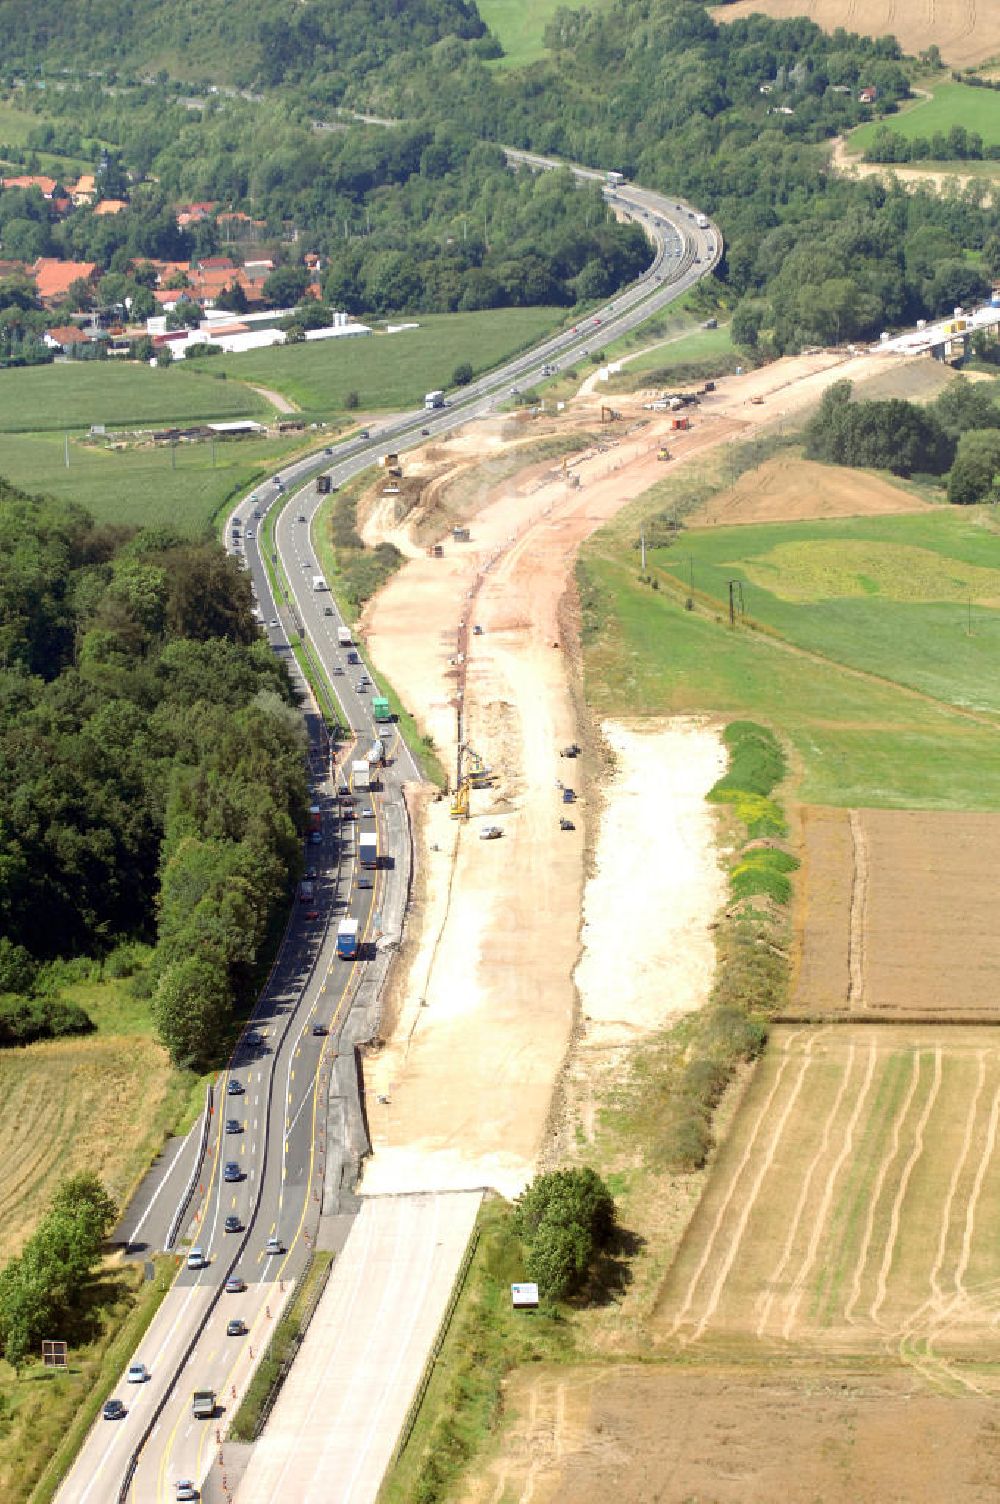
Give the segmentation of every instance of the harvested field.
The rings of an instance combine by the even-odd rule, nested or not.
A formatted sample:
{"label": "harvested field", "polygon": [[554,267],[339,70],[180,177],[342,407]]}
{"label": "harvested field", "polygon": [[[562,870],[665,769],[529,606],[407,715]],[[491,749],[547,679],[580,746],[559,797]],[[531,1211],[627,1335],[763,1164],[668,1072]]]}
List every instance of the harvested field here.
{"label": "harvested field", "polygon": [[172,1074],[165,1051],[148,1038],[93,1038],[42,1043],[19,1049],[4,1050],[0,1056],[0,1202],[4,1210],[0,1240],[0,1259],[17,1252],[43,1213],[60,1179],[85,1170],[99,1175],[113,1196],[122,1203],[161,1145],[167,1124],[177,1104],[165,1113]]}
{"label": "harvested field", "polygon": [[700,1347],[729,1355],[756,1345],[762,1355],[892,1353],[938,1382],[983,1393],[990,1385],[989,1373],[976,1367],[1000,1362],[1000,1247],[995,1234],[1000,1205],[1000,1163],[995,1153],[1000,1116],[1000,1032],[986,1028],[783,1025],[774,1031],[656,1307],[652,1324],[655,1340],[671,1347]]}
{"label": "harvested field", "polygon": [[1000,1018],[1000,937],[993,919],[993,881],[1000,858],[1000,820],[992,815],[902,811],[807,809],[803,817],[803,866],[798,885],[796,930],[799,936],[793,1012],[813,1014],[844,1012],[886,1016]]}
{"label": "harvested field", "polygon": [[717,526],[860,516],[879,516],[928,510],[927,504],[882,477],[787,456],[779,456],[744,474],[733,487],[716,495],[686,519],[690,526],[710,525]]}
{"label": "harvested field", "polygon": [[1000,11],[996,6],[970,0],[928,0],[918,4],[899,6],[895,0],[875,0],[859,12],[855,0],[771,0],[738,0],[733,4],[718,5],[712,13],[717,22],[732,21],[758,12],[782,20],[804,15],[830,33],[838,27],[876,37],[894,34],[905,52],[915,54],[936,43],[948,66],[971,66],[994,57],[1000,50]]}
{"label": "harvested field", "polygon": [[510,1385],[504,1401],[512,1419],[502,1452],[478,1487],[463,1494],[464,1503],[607,1504],[775,1504],[958,1504],[988,1504],[1000,1483],[996,1427],[990,1407],[980,1401],[932,1393],[914,1374],[825,1370],[787,1373],[624,1366],[522,1371]]}

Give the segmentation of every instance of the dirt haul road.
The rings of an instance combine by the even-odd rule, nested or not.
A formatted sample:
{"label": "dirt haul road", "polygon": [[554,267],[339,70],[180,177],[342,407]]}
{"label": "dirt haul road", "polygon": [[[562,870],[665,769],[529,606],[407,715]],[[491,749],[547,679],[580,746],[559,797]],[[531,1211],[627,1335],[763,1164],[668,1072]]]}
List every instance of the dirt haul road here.
{"label": "dirt haul road", "polygon": [[[380,594],[363,623],[373,659],[400,691],[454,772],[459,654],[465,648],[464,735],[498,774],[495,788],[473,793],[472,818],[466,827],[450,820],[447,800],[428,803],[418,843],[419,933],[389,1044],[365,1065],[374,1156],[365,1172],[365,1192],[492,1186],[515,1194],[532,1174],[545,1135],[553,1087],[569,1046],[576,1000],[572,976],[579,954],[584,865],[584,807],[563,807],[559,785],[579,779],[579,764],[559,757],[559,748],[578,736],[560,611],[580,543],[665,474],[656,456],[670,419],[658,416],[605,451],[589,450],[527,497],[511,489],[476,515],[469,544],[446,543],[444,558],[412,557]],[[697,414],[692,432],[669,435],[673,465],[817,400],[826,386],[845,376],[859,380],[893,359],[820,355],[779,362],[743,378],[729,378]],[[477,839],[487,822],[503,826],[501,841]],[[566,417],[576,425],[590,411],[586,404]],[[572,816],[576,830],[559,830],[563,813]],[[643,883],[656,883],[655,866],[645,866]]]}

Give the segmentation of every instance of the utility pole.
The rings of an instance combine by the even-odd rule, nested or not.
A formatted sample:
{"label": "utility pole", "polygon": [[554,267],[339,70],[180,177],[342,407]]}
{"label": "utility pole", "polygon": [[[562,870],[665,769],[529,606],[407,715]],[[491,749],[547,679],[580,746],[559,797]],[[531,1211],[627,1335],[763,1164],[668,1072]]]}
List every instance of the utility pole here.
{"label": "utility pole", "polygon": [[646,571],[646,548],[644,528],[642,528],[640,536],[641,556],[641,570],[644,575]]}
{"label": "utility pole", "polygon": [[64,432],[64,463],[66,469],[70,468],[68,432]]}

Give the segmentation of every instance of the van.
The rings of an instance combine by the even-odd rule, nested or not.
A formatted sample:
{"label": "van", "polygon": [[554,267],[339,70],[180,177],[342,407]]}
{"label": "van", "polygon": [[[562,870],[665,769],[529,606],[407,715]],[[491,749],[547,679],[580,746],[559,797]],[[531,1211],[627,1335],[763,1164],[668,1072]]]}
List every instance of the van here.
{"label": "van", "polygon": [[199,1246],[194,1246],[190,1250],[187,1256],[186,1264],[188,1269],[195,1270],[199,1270],[205,1267],[206,1263],[203,1249]]}
{"label": "van", "polygon": [[280,1255],[284,1250],[281,1240],[278,1236],[274,1235],[267,1238],[265,1246],[265,1256]]}

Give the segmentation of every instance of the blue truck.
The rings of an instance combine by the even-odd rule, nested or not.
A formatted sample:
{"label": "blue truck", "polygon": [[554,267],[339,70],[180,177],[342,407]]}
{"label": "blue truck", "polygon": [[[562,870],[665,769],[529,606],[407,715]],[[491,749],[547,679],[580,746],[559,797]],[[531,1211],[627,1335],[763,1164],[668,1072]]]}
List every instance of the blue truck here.
{"label": "blue truck", "polygon": [[356,957],[358,949],[358,936],[359,924],[357,918],[345,918],[339,922],[337,937],[337,955],[343,959],[352,959]]}

